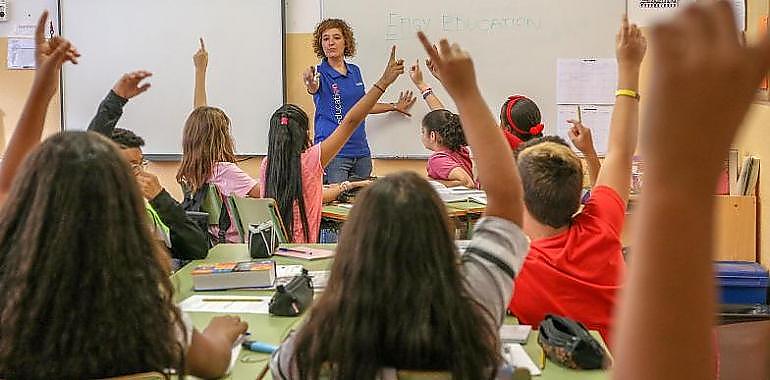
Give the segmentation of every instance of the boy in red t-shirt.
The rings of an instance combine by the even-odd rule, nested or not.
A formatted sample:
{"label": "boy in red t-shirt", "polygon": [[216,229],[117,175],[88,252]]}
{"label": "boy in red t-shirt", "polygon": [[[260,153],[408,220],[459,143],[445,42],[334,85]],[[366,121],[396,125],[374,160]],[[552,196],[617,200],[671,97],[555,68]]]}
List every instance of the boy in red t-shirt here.
{"label": "boy in red t-shirt", "polygon": [[609,343],[617,292],[623,281],[625,265],[621,252],[621,234],[629,191],[632,159],[636,146],[638,123],[638,82],[640,65],[646,50],[646,42],[638,28],[624,20],[617,38],[618,84],[619,89],[612,117],[608,153],[591,195],[582,211],[577,214],[580,204],[583,175],[582,166],[579,159],[562,140],[552,138],[536,139],[523,144],[518,153],[518,164],[522,179],[526,207],[524,215],[524,230],[532,239],[530,252],[515,282],[515,291],[508,308],[523,323],[537,327],[548,313],[563,315],[581,322],[590,330],[598,330]]}

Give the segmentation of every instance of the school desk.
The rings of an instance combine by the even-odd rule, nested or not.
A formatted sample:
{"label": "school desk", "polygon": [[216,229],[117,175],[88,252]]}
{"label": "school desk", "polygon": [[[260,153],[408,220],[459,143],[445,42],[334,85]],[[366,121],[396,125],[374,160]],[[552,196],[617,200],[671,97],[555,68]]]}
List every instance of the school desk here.
{"label": "school desk", "polygon": [[[212,249],[205,260],[195,260],[170,277],[176,289],[175,300],[180,301],[194,294],[192,287],[191,271],[197,264],[248,260],[249,256],[246,244],[220,244]],[[241,314],[240,317],[249,323],[249,331],[252,335],[251,339],[278,345],[291,329],[297,327],[302,317],[273,317],[268,315],[254,314]],[[269,361],[269,355],[249,352],[243,349],[234,368],[228,378],[235,380],[247,379],[253,380]],[[608,379],[607,371],[576,371],[563,368],[554,363],[548,361],[542,376],[532,378],[536,380],[595,380]],[[300,264],[311,270],[319,270],[328,269],[333,259],[309,261],[275,256],[277,264]],[[537,332],[533,331],[528,342],[524,347],[526,351],[537,364],[540,356],[540,348],[537,344]],[[189,313],[195,327],[201,331],[216,314],[212,313]],[[247,295],[271,295],[273,291],[240,290],[242,291],[227,291],[205,292],[205,294]],[[335,245],[309,245],[311,246],[332,249]],[[601,340],[597,332],[591,332],[597,339]],[[267,379],[271,378],[268,373]]]}

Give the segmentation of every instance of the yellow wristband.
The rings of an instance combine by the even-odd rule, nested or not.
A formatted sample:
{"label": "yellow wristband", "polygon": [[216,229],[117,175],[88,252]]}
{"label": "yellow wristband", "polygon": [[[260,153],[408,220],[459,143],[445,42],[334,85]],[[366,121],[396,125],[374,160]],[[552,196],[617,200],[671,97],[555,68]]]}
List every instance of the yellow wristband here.
{"label": "yellow wristband", "polygon": [[633,98],[639,100],[640,96],[638,92],[633,90],[627,89],[618,89],[615,94],[616,98],[618,96],[625,96]]}

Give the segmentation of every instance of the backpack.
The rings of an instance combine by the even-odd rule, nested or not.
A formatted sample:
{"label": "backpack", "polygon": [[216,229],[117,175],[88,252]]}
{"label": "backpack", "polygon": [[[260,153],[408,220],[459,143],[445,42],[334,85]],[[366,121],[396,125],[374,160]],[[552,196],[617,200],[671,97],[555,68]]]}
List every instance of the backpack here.
{"label": "backpack", "polygon": [[209,246],[212,247],[217,244],[222,243],[226,243],[226,234],[231,225],[231,220],[229,212],[226,206],[226,200],[216,186],[208,183],[206,183],[194,192],[184,189],[184,199],[182,203],[182,207],[185,211],[186,215],[200,227],[202,231],[208,231],[209,223],[209,212],[203,210],[210,191],[216,193],[212,195],[218,197],[221,205],[218,222],[219,231],[218,236],[209,239]]}

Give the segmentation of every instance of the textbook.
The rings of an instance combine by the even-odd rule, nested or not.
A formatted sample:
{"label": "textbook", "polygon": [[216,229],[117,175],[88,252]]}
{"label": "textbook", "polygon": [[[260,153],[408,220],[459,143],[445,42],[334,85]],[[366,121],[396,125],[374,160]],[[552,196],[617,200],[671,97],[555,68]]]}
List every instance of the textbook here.
{"label": "textbook", "polygon": [[193,285],[194,290],[198,291],[207,290],[219,290],[245,288],[265,288],[273,286],[276,276],[276,270],[274,261],[270,260],[264,260],[262,261],[228,262],[200,265],[193,269],[192,273]]}

